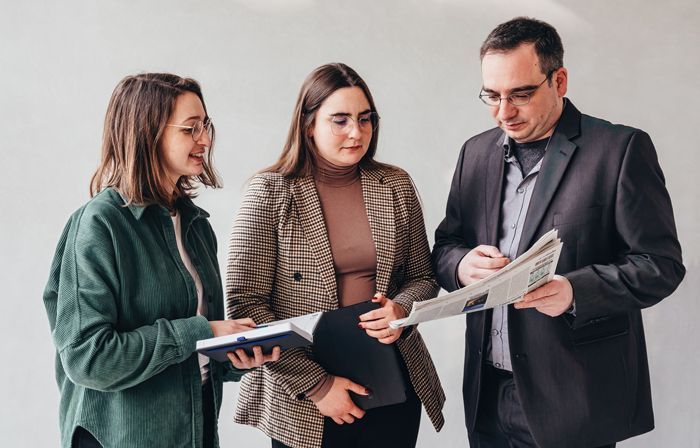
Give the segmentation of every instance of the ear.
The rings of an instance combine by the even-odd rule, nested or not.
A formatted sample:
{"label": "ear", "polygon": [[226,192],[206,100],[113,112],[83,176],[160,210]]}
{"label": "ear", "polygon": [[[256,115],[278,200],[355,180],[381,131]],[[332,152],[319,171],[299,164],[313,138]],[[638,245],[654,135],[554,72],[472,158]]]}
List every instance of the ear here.
{"label": "ear", "polygon": [[568,72],[566,68],[560,67],[553,75],[553,79],[557,93],[559,97],[563,97],[566,95],[568,86]]}

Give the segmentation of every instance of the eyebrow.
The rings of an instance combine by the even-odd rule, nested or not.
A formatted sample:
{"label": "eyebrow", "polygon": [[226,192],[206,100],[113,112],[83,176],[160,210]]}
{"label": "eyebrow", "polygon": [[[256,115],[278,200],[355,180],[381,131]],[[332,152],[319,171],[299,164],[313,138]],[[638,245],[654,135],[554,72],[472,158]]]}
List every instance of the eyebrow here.
{"label": "eyebrow", "polygon": [[[527,86],[522,86],[516,87],[512,89],[508,92],[509,95],[515,93],[525,92],[533,90],[537,88],[539,86],[535,85],[525,85]],[[500,93],[490,89],[482,86],[482,90],[483,92],[488,93],[498,94]]]}
{"label": "eyebrow", "polygon": [[195,119],[200,120],[202,120],[201,116],[197,115],[193,115],[181,121],[181,123],[187,122],[187,121]]}
{"label": "eyebrow", "polygon": [[[343,116],[352,117],[352,114],[344,112],[337,112],[339,113],[335,113],[328,115],[332,117],[339,116]],[[360,112],[356,115],[361,115],[372,112],[371,111],[369,108],[365,110]]]}

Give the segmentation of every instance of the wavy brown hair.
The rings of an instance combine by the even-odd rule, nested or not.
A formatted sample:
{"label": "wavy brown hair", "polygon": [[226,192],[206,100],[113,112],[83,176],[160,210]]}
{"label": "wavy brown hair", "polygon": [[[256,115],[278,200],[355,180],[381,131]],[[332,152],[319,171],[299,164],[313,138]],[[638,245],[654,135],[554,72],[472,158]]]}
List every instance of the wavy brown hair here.
{"label": "wavy brown hair", "polygon": [[[312,174],[318,155],[313,139],[308,133],[315,123],[316,112],[324,101],[337,90],[346,87],[358,87],[364,92],[372,111],[378,112],[368,87],[363,79],[350,67],[341,63],[330,63],[318,67],[307,76],[300,90],[294,109],[291,122],[286,141],[279,159],[272,165],[260,172],[274,172],[279,173],[286,177],[304,177]],[[367,168],[383,167],[390,168],[392,166],[377,162],[374,158],[376,151],[379,132],[379,123],[373,131],[368,150],[359,163],[360,167]]]}
{"label": "wavy brown hair", "polygon": [[212,127],[212,143],[203,164],[203,173],[197,176],[179,178],[173,194],[167,186],[168,182],[162,155],[159,149],[159,141],[173,111],[177,97],[186,92],[192,92],[200,98],[206,114],[206,107],[199,84],[195,80],[165,73],[144,73],[123,78],[113,91],[105,117],[101,161],[91,180],[90,189],[91,197],[109,186],[117,189],[127,200],[127,204],[145,205],[159,204],[171,209],[178,198],[195,196],[196,183],[215,188],[222,186],[212,164],[212,153],[214,138]]}

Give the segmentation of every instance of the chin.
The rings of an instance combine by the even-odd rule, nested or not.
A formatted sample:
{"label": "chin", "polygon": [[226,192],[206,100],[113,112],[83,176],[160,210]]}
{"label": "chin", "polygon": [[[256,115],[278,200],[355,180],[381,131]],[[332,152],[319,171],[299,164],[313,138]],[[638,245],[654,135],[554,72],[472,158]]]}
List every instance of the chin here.
{"label": "chin", "polygon": [[355,165],[359,163],[361,161],[362,157],[344,157],[337,159],[334,161],[331,162],[337,166],[341,166],[345,167]]}
{"label": "chin", "polygon": [[530,134],[529,130],[520,130],[515,132],[511,131],[504,130],[507,135],[512,139],[519,142],[528,141],[528,137],[532,134]]}

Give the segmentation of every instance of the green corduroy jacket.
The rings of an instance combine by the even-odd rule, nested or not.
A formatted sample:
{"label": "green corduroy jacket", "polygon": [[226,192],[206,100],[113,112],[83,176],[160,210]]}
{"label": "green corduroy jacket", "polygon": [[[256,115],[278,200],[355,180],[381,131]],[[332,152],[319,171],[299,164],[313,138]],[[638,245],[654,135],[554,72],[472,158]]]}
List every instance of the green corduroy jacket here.
{"label": "green corduroy jacket", "polygon": [[[179,255],[173,224],[166,208],[155,205],[124,207],[125,200],[114,189],[105,189],[71,216],[60,238],[43,298],[56,348],[56,377],[60,393],[59,419],[61,431],[61,446],[68,448],[76,426],[82,426],[95,436],[104,447],[200,447],[202,442],[202,386],[195,346],[197,340],[213,336],[206,317],[196,316],[197,298],[195,283]],[[201,279],[211,321],[224,319],[222,284],[217,259],[217,243],[206,213],[188,199],[179,201],[184,245]],[[221,402],[223,381],[240,379],[243,371],[212,361],[209,365],[217,417]]]}

